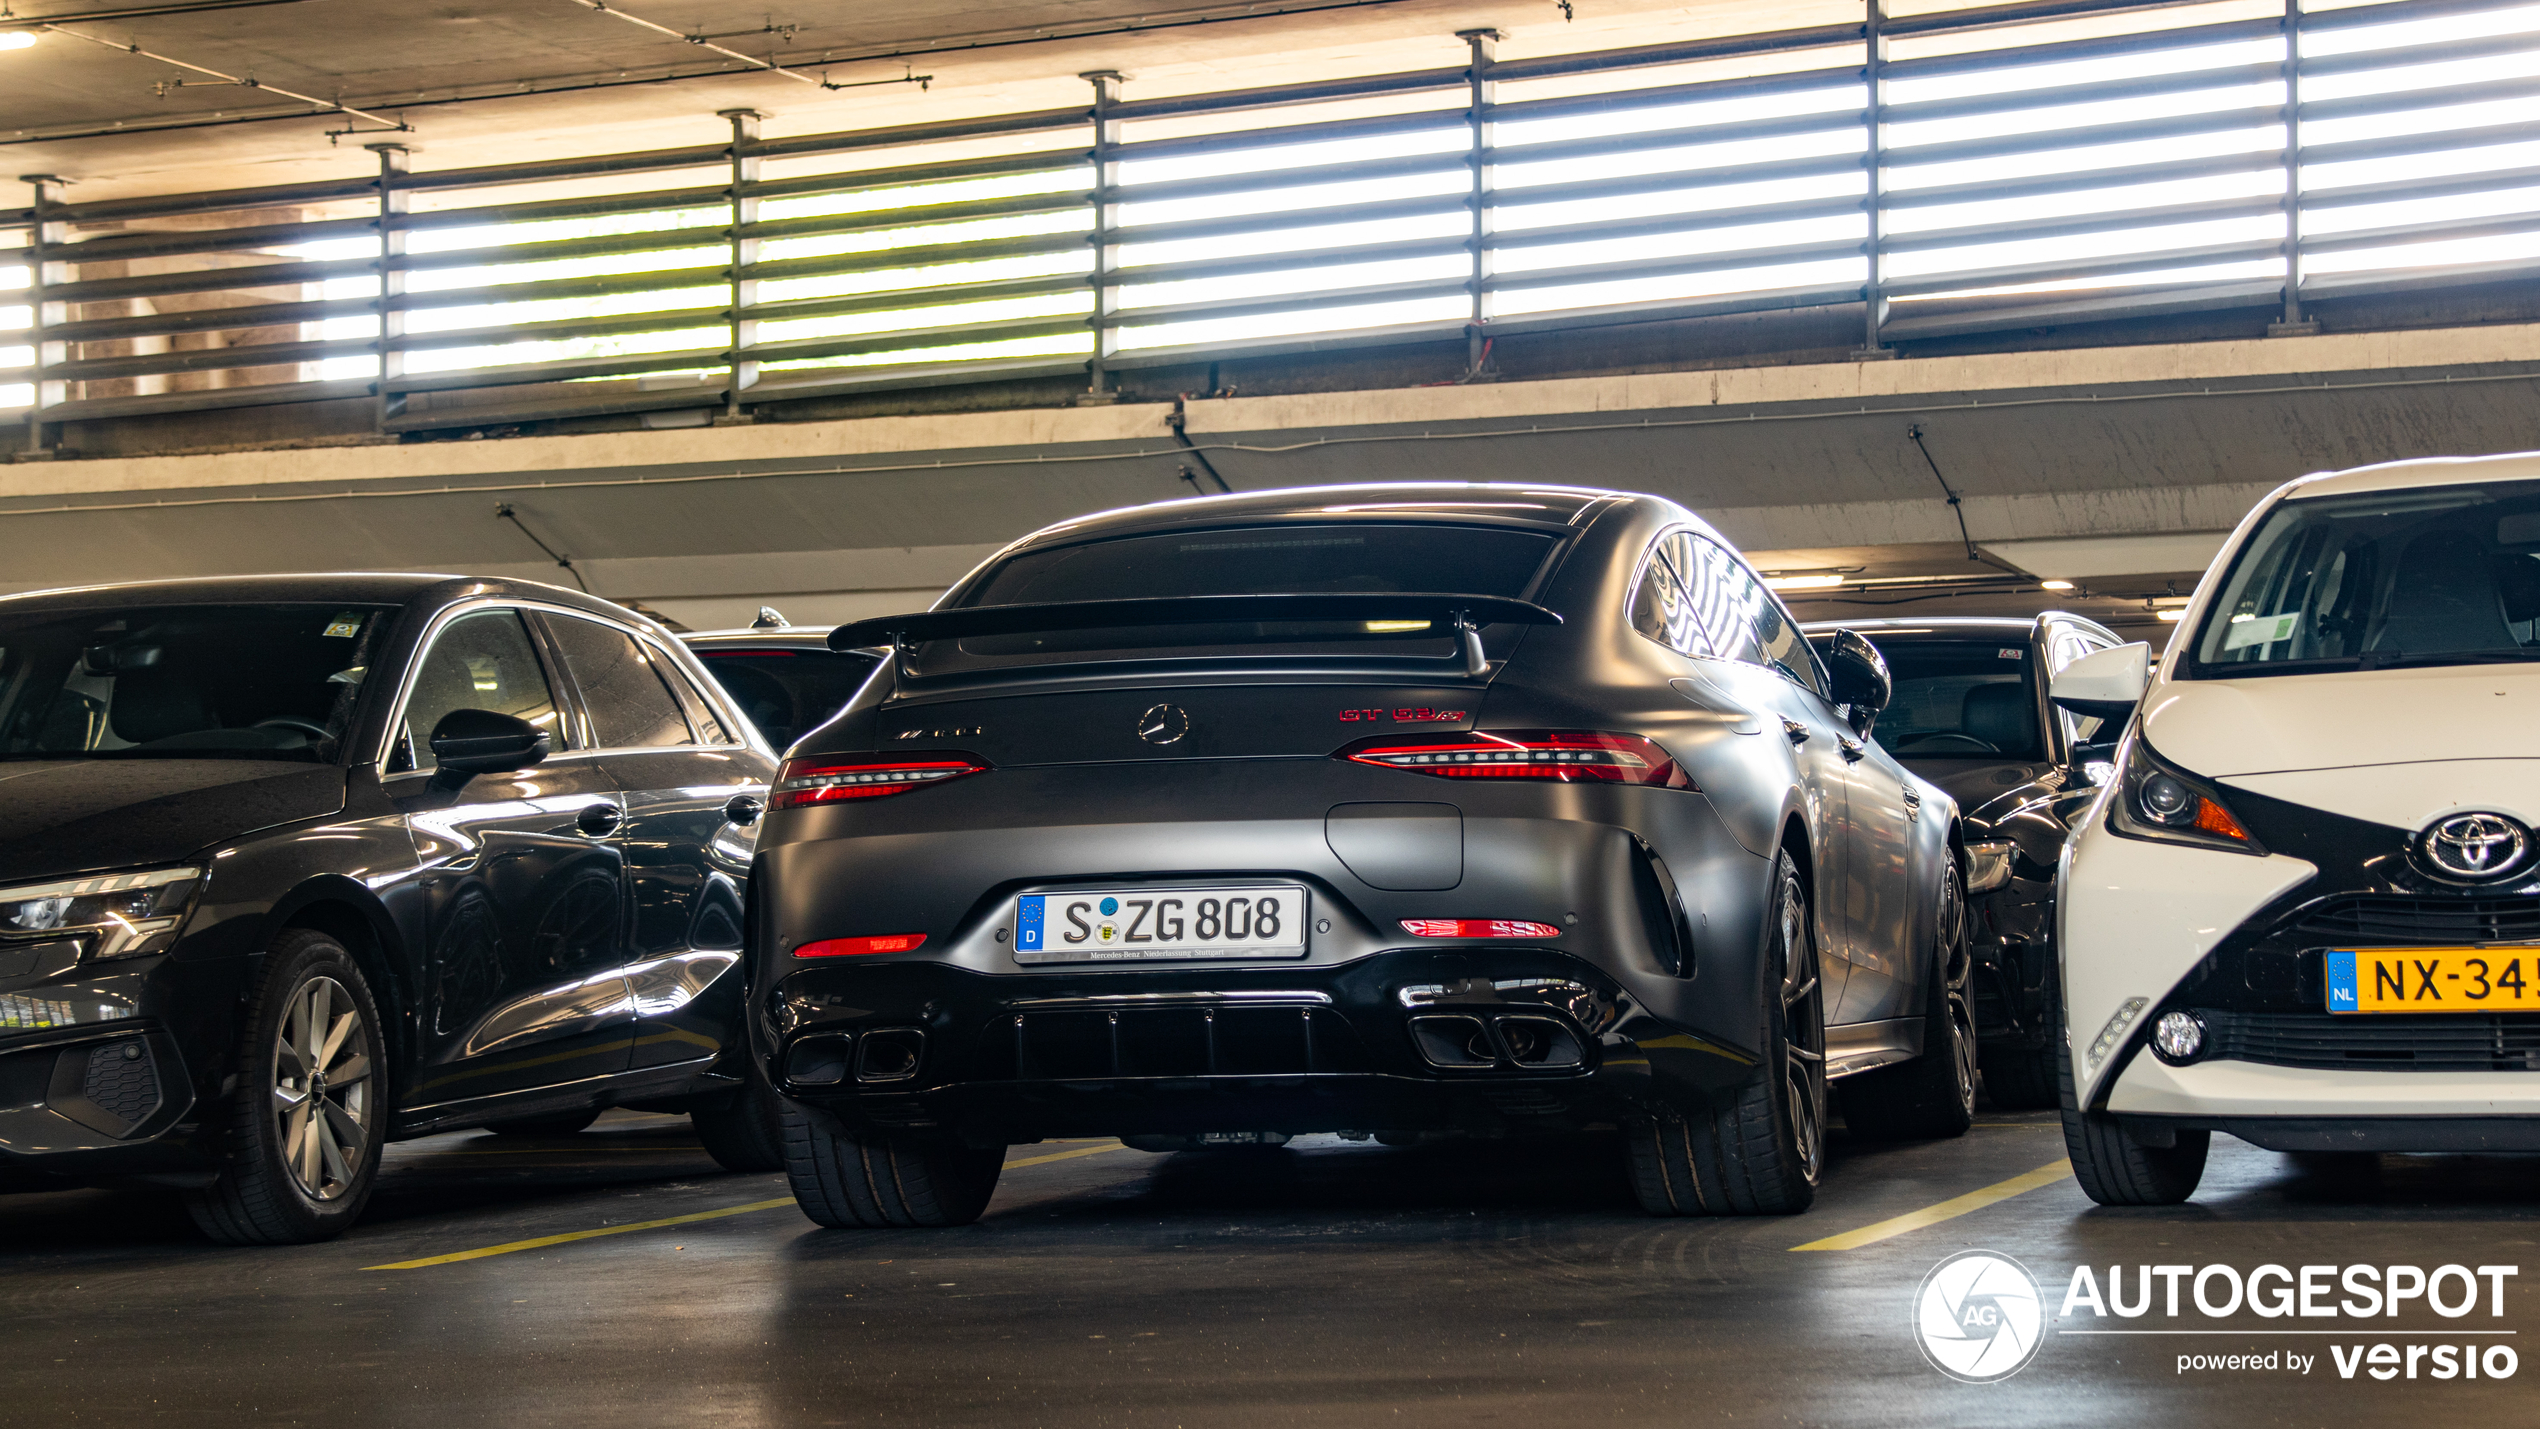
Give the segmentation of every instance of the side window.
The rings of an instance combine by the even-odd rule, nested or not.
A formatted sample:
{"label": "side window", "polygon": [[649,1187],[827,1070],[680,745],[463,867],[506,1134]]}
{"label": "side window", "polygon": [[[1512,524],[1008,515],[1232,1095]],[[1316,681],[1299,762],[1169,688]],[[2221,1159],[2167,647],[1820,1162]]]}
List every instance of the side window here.
{"label": "side window", "polygon": [[1706,539],[1686,536],[1693,571],[1688,585],[1701,620],[1711,632],[1716,646],[1734,659],[1776,668],[1793,681],[1822,696],[1827,693],[1826,682],[1804,636],[1769,591],[1723,548]]}
{"label": "side window", "polygon": [[1696,617],[1693,601],[1688,594],[1685,567],[1685,538],[1681,532],[1662,537],[1650,548],[1640,583],[1635,591],[1630,616],[1634,629],[1658,643],[1689,655],[1706,656],[1713,654],[1706,633]]}
{"label": "side window", "polygon": [[458,709],[479,709],[515,716],[550,731],[555,749],[572,747],[547,676],[518,612],[508,609],[489,609],[462,616],[441,629],[424,657],[396,730],[386,773],[436,768],[429,746],[430,735],[442,718]]}
{"label": "side window", "polygon": [[594,746],[605,749],[677,746],[693,742],[688,722],[648,653],[631,634],[612,626],[571,616],[553,615],[547,621],[583,699],[592,725]]}
{"label": "side window", "polygon": [[714,711],[714,707],[677,663],[647,643],[644,649],[660,671],[667,677],[693,725],[705,743],[726,744],[739,743],[738,738],[726,730]]}

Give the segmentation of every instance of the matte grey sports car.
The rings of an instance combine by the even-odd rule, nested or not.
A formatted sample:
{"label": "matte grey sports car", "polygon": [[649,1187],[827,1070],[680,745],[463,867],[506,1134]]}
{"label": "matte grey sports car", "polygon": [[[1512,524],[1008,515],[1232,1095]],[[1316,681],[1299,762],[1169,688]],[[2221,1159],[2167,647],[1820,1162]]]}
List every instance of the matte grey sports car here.
{"label": "matte grey sports car", "polygon": [[805,1212],[828,1226],[960,1224],[982,1213],[1009,1143],[1107,1134],[1153,1150],[1337,1131],[1405,1138],[1621,1127],[1640,1201],[1654,1214],[1790,1212],[1810,1204],[1823,1163],[1828,1081],[1842,1078],[1855,1133],[1952,1136],[1969,1125],[1974,1079],[1957,810],[1865,737],[1889,685],[1874,649],[1853,638],[1822,661],[1743,560],[1684,508],[1649,495],[1481,485],[1360,486],[1179,501],[1067,521],[1008,546],[925,612],[841,626],[834,647],[888,646],[894,655],[843,712],[794,746],[771,797],[752,884],[753,1036],[789,1107],[788,1171]]}

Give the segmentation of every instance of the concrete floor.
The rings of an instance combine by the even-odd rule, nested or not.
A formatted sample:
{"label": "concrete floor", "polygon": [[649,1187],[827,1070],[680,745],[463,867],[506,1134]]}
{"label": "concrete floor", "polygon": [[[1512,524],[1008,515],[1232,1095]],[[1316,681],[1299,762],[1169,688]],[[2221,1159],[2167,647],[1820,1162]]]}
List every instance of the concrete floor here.
{"label": "concrete floor", "polygon": [[[36,1192],[0,1199],[0,1424],[663,1425],[1579,1425],[2311,1425],[2540,1424],[2540,1364],[2502,1381],[2340,1379],[2326,1347],[2395,1342],[2527,1345],[2540,1327],[2540,1184],[2530,1158],[2385,1158],[2376,1166],[2320,1172],[2221,1138],[2199,1201],[2172,1211],[2094,1209],[2067,1177],[2003,1185],[2063,1157],[2052,1116],[1987,1112],[1963,1141],[1879,1148],[1837,1140],[1827,1191],[1800,1219],[1657,1221],[1633,1209],[1611,1141],[1386,1148],[1316,1137],[1285,1150],[1155,1156],[1092,1141],[1014,1148],[998,1199],[978,1226],[945,1232],[824,1232],[793,1211],[779,1177],[722,1175],[674,1119],[615,1113],[581,1136],[535,1143],[466,1133],[398,1146],[366,1223],[334,1244],[258,1252],[209,1247],[170,1203],[130,1192]],[[2415,1306],[2397,1320],[2162,1319],[2053,1318],[2076,1262],[2127,1264],[2524,1264],[2503,1292],[2505,1313],[2446,1320]],[[1970,1246],[2015,1255],[2044,1283],[2047,1334],[2034,1362],[2007,1382],[1969,1387],[1939,1375],[1917,1351],[1908,1313],[1927,1270]],[[1853,1249],[1793,1253],[1794,1245],[1859,1229],[1991,1187],[1999,1200]],[[2315,1358],[2311,1371],[2178,1372],[2175,1356],[2287,1348]],[[399,1262],[739,1207],[739,1212],[403,1270]],[[2056,1330],[2093,1325],[2223,1327],[2204,1336],[2081,1337]]]}

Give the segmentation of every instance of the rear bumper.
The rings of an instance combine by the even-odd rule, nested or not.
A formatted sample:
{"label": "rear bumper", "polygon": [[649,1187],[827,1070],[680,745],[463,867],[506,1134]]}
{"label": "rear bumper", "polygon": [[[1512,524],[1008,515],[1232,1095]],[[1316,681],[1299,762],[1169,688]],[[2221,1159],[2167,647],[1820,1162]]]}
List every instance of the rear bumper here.
{"label": "rear bumper", "polygon": [[1056,1136],[1229,1131],[1457,1131],[1476,1134],[1597,1124],[1703,1099],[1752,1078],[1754,1058],[1651,1017],[1618,980],[1578,958],[1542,948],[1392,949],[1337,966],[992,976],[925,962],[803,968],[774,985],[767,1070],[788,1096],[832,1112],[852,1129],[998,1145]]}

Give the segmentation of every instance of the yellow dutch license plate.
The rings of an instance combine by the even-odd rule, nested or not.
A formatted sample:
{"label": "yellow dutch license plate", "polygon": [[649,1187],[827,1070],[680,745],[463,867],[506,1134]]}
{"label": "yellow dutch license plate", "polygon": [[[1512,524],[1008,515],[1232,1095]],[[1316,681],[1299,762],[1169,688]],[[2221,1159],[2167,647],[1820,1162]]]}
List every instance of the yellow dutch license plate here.
{"label": "yellow dutch license plate", "polygon": [[2331,1013],[2391,1013],[2540,1011],[2540,947],[2495,947],[2491,948],[2421,948],[2328,950],[2325,955],[2327,1007]]}

